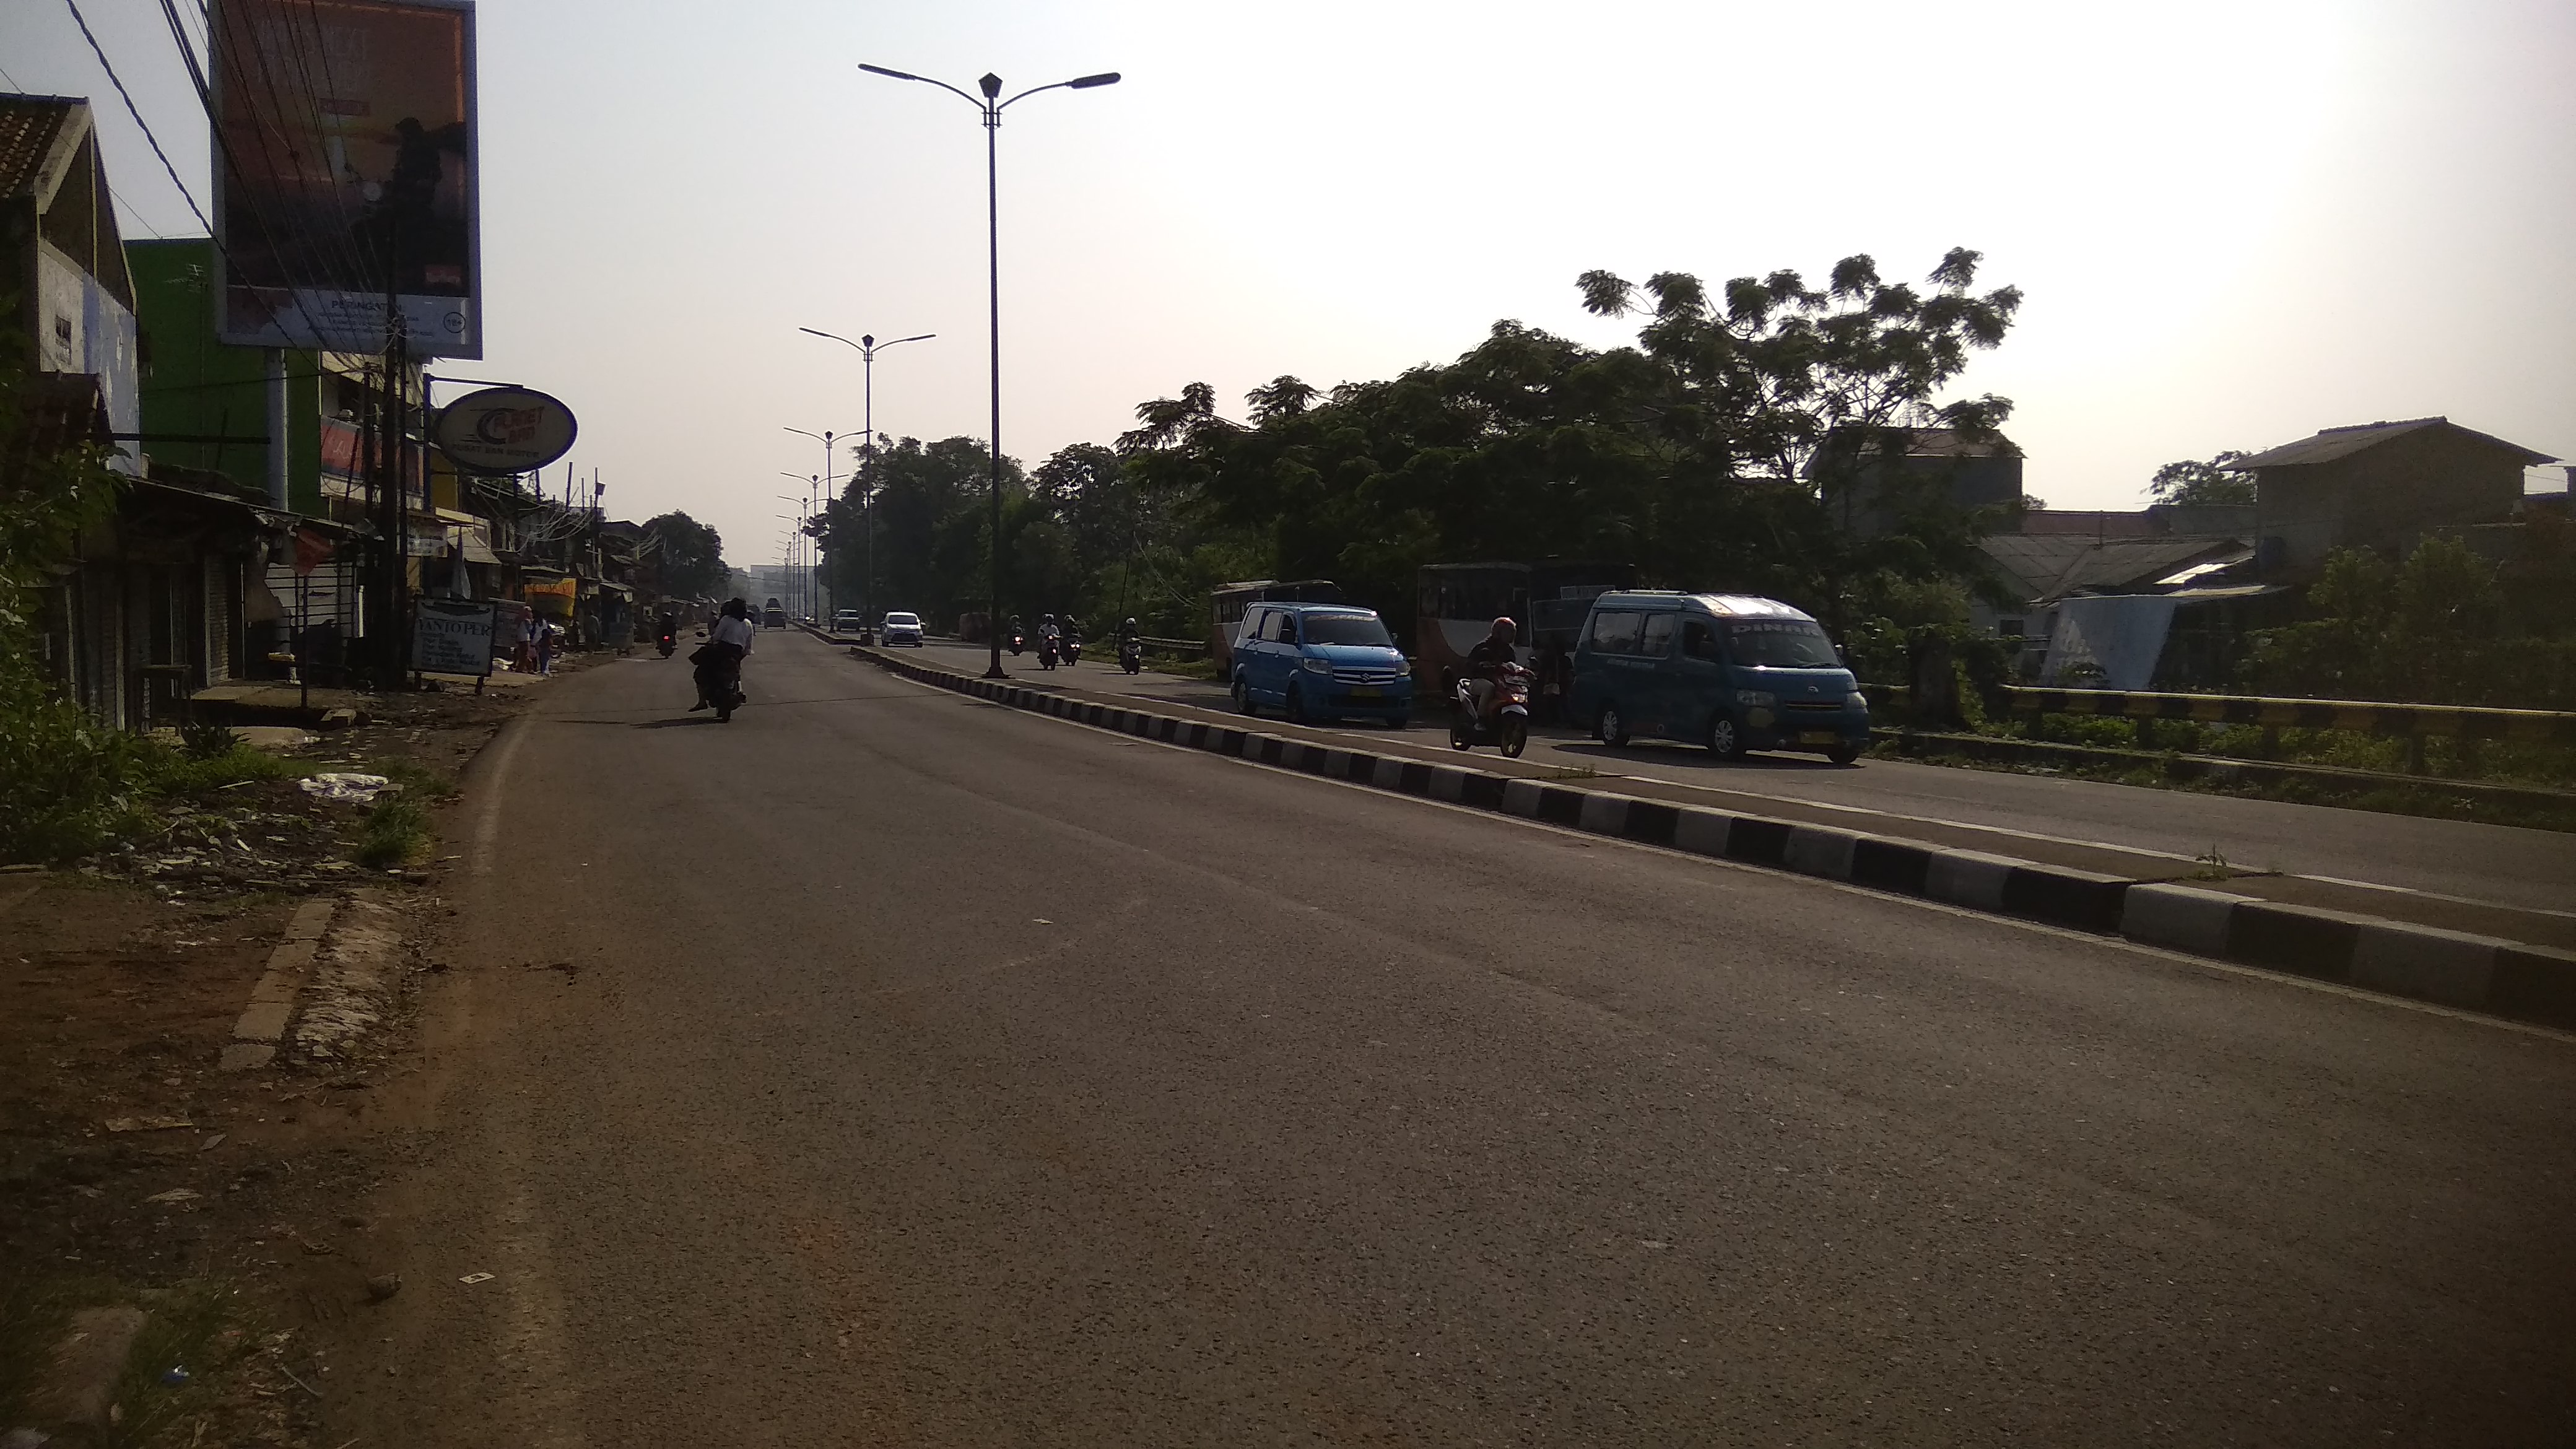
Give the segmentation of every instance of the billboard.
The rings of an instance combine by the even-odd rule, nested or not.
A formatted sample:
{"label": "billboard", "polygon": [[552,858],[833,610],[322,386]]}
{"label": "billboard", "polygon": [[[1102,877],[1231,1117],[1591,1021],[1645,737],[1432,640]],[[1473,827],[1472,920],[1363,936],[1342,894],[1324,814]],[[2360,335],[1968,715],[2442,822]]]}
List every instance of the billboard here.
{"label": "billboard", "polygon": [[210,10],[219,339],[227,343],[373,353],[386,349],[388,315],[401,316],[412,356],[481,356],[473,8],[470,0],[213,0]]}

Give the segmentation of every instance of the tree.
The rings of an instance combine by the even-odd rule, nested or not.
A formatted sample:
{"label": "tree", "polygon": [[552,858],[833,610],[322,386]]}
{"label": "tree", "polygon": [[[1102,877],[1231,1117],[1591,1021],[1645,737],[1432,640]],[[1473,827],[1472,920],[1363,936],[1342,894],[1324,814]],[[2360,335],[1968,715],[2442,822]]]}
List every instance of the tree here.
{"label": "tree", "polygon": [[2233,465],[2250,455],[2242,451],[2223,451],[2206,461],[2181,460],[2163,465],[2152,475],[2148,491],[2155,503],[2182,506],[2223,505],[2252,505],[2256,500],[2256,480],[2248,473],[2230,471]]}
{"label": "tree", "polygon": [[662,592],[668,595],[685,598],[710,598],[726,592],[730,574],[723,561],[721,535],[711,526],[698,522],[685,512],[676,511],[654,517],[642,525],[643,531],[657,542]]}

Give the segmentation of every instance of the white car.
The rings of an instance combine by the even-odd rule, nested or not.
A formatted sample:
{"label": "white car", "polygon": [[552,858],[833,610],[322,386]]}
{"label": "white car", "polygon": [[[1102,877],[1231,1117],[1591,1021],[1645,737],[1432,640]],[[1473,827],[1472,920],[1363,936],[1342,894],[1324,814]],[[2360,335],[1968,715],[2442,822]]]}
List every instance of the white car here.
{"label": "white car", "polygon": [[880,644],[890,645],[907,645],[920,648],[924,642],[923,624],[915,613],[898,611],[885,614],[879,633]]}
{"label": "white car", "polygon": [[845,609],[836,612],[830,632],[837,635],[856,635],[864,630],[863,616],[856,610]]}

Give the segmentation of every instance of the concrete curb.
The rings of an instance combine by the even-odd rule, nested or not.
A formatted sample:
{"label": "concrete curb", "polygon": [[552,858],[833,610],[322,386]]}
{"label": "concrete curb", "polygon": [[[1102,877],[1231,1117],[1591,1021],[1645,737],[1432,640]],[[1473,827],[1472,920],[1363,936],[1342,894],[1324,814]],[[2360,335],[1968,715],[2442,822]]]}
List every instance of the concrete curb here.
{"label": "concrete curb", "polygon": [[2198,888],[2142,881],[1878,835],[1325,746],[1259,731],[1082,700],[1017,684],[973,678],[855,645],[850,654],[906,678],[992,702],[1119,733],[1581,831],[2129,940],[2196,955],[2552,1026],[2576,1028],[2576,953]]}
{"label": "concrete curb", "polygon": [[312,900],[297,906],[234,1028],[233,1039],[222,1051],[218,1068],[229,1072],[266,1066],[274,1059],[299,993],[312,966],[335,907],[331,900]]}

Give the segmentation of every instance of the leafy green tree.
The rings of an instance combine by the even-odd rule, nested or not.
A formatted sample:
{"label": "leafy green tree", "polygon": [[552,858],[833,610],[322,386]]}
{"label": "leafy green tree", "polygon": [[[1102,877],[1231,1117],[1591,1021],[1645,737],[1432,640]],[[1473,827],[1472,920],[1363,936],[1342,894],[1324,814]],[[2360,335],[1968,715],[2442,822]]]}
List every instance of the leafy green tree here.
{"label": "leafy green tree", "polygon": [[651,518],[642,525],[643,531],[656,541],[662,591],[680,598],[711,598],[725,595],[730,574],[722,559],[722,541],[717,529],[694,520],[687,512],[674,511]]}
{"label": "leafy green tree", "polygon": [[138,743],[100,725],[56,690],[50,673],[32,649],[41,591],[54,569],[71,558],[80,532],[112,515],[124,481],[107,467],[107,447],[63,428],[65,403],[25,366],[26,343],[20,333],[4,332],[0,344],[0,862],[71,859],[96,847],[125,821],[141,767]]}
{"label": "leafy green tree", "polygon": [[2184,460],[2167,463],[2156,470],[2149,484],[2149,494],[2156,503],[2174,505],[2252,505],[2256,499],[2256,484],[2251,474],[2230,471],[2231,466],[2250,455],[2234,450],[2222,452],[2205,461]]}

